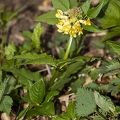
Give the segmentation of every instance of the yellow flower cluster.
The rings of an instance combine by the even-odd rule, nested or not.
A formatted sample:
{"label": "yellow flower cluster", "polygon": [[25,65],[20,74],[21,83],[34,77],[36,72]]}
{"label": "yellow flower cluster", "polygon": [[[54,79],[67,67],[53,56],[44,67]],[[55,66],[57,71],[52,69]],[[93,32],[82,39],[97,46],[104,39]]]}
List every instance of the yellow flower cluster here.
{"label": "yellow flower cluster", "polygon": [[87,25],[91,25],[90,19],[89,18],[86,20],[84,20],[82,15],[82,11],[81,9],[77,7],[78,8],[71,9],[65,12],[61,11],[62,10],[57,10],[56,17],[58,18],[59,22],[56,26],[58,27],[58,32],[60,32],[66,34],[70,34],[70,36],[75,37],[78,35],[83,34],[83,31],[82,24]]}

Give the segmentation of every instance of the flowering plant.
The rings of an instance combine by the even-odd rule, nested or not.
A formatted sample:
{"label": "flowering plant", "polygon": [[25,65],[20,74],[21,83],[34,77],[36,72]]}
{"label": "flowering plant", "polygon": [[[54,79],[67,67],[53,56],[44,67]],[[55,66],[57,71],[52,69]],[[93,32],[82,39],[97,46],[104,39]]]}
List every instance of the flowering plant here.
{"label": "flowering plant", "polygon": [[[51,25],[55,25],[57,34],[59,32],[59,43],[64,39],[64,43],[63,50],[59,49],[60,52],[57,55],[57,57],[47,54],[45,50],[41,49],[43,48],[42,40],[40,40],[43,29],[40,23],[37,24],[32,32],[28,31],[24,31],[23,34],[27,39],[23,44],[23,46],[15,46],[14,43],[6,45],[5,42],[5,35],[2,40],[0,46],[0,56],[1,54],[0,63],[0,111],[10,114],[12,110],[12,106],[19,108],[16,114],[16,118],[14,119],[20,120],[23,116],[23,119],[38,119],[42,117],[52,120],[79,120],[83,119],[104,120],[110,119],[111,120],[118,120],[120,112],[119,100],[120,84],[120,51],[120,43],[117,41],[115,41],[116,36],[120,35],[120,0],[100,0],[98,4],[94,6],[92,4],[92,0],[87,0],[84,2],[78,2],[78,0],[52,0],[52,4],[55,9],[35,18],[35,21],[45,22]],[[89,40],[84,38],[92,34],[92,36],[103,35],[100,41],[94,42],[94,46],[95,46],[102,51],[102,56],[97,52],[92,55],[84,55],[83,51],[84,51],[85,42],[90,42]],[[7,25],[8,21],[15,15],[16,11],[10,14],[6,14],[6,11],[1,10],[0,12],[1,16],[0,21],[1,25],[0,27],[3,28]],[[34,72],[28,68],[33,65],[41,65],[45,67],[45,70],[39,70]],[[42,75],[43,71],[48,75],[49,76]],[[23,106],[27,103],[26,109],[23,109]],[[53,43],[54,44],[57,40],[56,38]],[[114,98],[115,102],[111,100]],[[7,33],[3,31],[4,34]],[[21,109],[23,110],[21,113]]]}
{"label": "flowering plant", "polygon": [[84,33],[83,32],[82,24],[87,25],[91,25],[89,17],[87,20],[83,20],[82,10],[78,7],[76,7],[76,8],[68,10],[69,11],[62,12],[61,10],[57,10],[57,12],[56,16],[59,20],[59,22],[56,26],[58,27],[58,32],[63,32],[64,34],[68,34],[73,37],[76,37],[76,35],[80,35]]}

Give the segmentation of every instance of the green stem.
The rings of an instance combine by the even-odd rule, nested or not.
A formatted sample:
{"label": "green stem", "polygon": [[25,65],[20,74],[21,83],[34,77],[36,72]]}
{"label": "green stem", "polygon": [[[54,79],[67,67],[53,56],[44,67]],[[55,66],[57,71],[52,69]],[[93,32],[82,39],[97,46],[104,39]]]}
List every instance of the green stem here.
{"label": "green stem", "polygon": [[[65,54],[63,58],[63,59],[67,59],[69,54],[72,42],[72,36],[70,36],[67,47]],[[55,79],[60,75],[60,72],[57,70],[56,70],[51,79],[49,82],[49,87],[51,87],[54,83]]]}
{"label": "green stem", "polygon": [[70,36],[67,47],[65,54],[63,58],[63,59],[67,59],[69,54],[72,42],[72,36]]}

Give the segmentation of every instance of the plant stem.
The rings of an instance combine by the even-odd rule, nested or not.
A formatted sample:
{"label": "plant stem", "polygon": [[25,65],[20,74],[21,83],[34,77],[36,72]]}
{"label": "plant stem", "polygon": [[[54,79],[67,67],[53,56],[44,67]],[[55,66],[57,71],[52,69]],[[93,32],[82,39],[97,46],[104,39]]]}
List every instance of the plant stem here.
{"label": "plant stem", "polygon": [[63,59],[67,59],[69,54],[72,42],[72,36],[70,36],[67,47],[65,54],[63,58]]}
{"label": "plant stem", "polygon": [[[67,47],[66,51],[64,55],[63,59],[67,59],[69,54],[72,42],[72,36],[70,36]],[[55,79],[60,75],[60,72],[57,70],[56,70],[51,79],[49,82],[49,87],[51,87],[54,83]]]}

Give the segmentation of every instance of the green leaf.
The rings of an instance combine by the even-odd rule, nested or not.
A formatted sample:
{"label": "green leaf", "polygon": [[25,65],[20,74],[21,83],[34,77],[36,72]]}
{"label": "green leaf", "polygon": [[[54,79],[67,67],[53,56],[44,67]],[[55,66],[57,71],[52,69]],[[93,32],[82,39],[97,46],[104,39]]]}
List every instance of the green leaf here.
{"label": "green leaf", "polygon": [[103,6],[104,2],[104,0],[102,0],[100,4],[97,6],[88,10],[87,15],[89,18],[96,18],[97,16],[100,12]]}
{"label": "green leaf", "polygon": [[104,27],[104,29],[116,26],[120,26],[120,22],[119,24],[120,18],[120,11],[119,7],[115,2],[111,0],[112,1],[107,2],[109,3],[107,4],[103,7],[103,11],[99,14],[98,19],[98,21],[101,25],[103,29]]}
{"label": "green leaf", "polygon": [[35,116],[42,115],[51,116],[55,115],[54,106],[55,105],[51,102],[46,102],[41,105],[32,109],[29,111],[28,112],[26,116],[28,118],[32,116],[32,117]]}
{"label": "green leaf", "polygon": [[5,93],[6,95],[6,89],[5,91],[7,84],[6,78],[4,81],[0,83],[0,101],[1,101],[4,95]]}
{"label": "green leaf", "polygon": [[99,73],[105,74],[104,75],[104,77],[113,75],[118,74],[120,73],[119,68],[120,70],[120,62],[119,61],[115,59],[110,59],[112,60],[104,61],[102,66],[99,68]]}
{"label": "green leaf", "polygon": [[34,106],[31,104],[18,115],[17,120],[20,120],[24,115],[25,117],[26,113]]}
{"label": "green leaf", "polygon": [[116,1],[112,0],[114,2],[120,7],[120,1],[118,0],[114,0]]}
{"label": "green leaf", "polygon": [[106,98],[98,93],[98,92],[95,91],[94,94],[96,104],[100,107],[103,111],[108,112],[110,111],[114,113],[115,109],[115,107],[112,102],[110,98]]}
{"label": "green leaf", "polygon": [[55,16],[56,12],[57,11],[51,11],[47,13],[37,17],[36,19],[35,17],[35,21],[39,21],[48,23],[49,24],[53,25],[58,23],[58,18]]}
{"label": "green leaf", "polygon": [[120,18],[120,9],[118,5],[114,2],[113,1],[109,1],[109,4],[107,6],[107,10],[106,8],[102,9],[106,12],[105,13],[109,18],[116,19]]}
{"label": "green leaf", "polygon": [[101,18],[98,18],[98,22],[100,23],[102,28],[105,29],[110,28],[116,26],[117,26],[117,24],[119,20],[113,19],[112,17],[112,19],[107,17],[106,15]]}
{"label": "green leaf", "polygon": [[75,104],[74,102],[69,102],[69,104],[67,108],[67,114],[69,118],[69,119],[74,120],[76,117]]}
{"label": "green leaf", "polygon": [[13,44],[8,44],[7,48],[6,46],[5,49],[5,54],[8,60],[12,59],[14,55],[15,51],[16,53],[16,48],[14,44],[12,43]]}
{"label": "green leaf", "polygon": [[8,114],[10,114],[11,110],[11,109],[13,102],[12,98],[9,96],[4,96],[2,100],[1,102],[0,100],[0,111],[2,111]]}
{"label": "green leaf", "polygon": [[2,70],[6,71],[7,72],[11,72],[11,68],[15,67],[14,66],[14,64],[15,60],[13,59],[9,59],[11,60],[6,60],[0,68]]}
{"label": "green leaf", "polygon": [[77,115],[83,117],[83,116],[87,116],[93,113],[94,111],[95,113],[96,105],[94,97],[94,94],[91,90],[87,89],[79,88],[77,92],[77,96],[76,107],[76,111]]}
{"label": "green leaf", "polygon": [[46,53],[41,54],[31,53],[27,53],[27,54],[15,56],[14,59],[18,59],[27,60],[21,64],[25,64],[23,65],[28,64],[47,64],[52,66],[57,67],[56,65],[56,61],[54,57],[51,56],[46,54]]}
{"label": "green leaf", "polygon": [[28,52],[34,49],[33,48],[33,47],[31,43],[31,40],[25,40],[22,48],[28,51]]}
{"label": "green leaf", "polygon": [[84,88],[94,90],[99,90],[99,85],[96,83],[92,82],[84,86]]}
{"label": "green leaf", "polygon": [[0,72],[0,85],[2,81],[2,77],[3,73],[1,69]]}
{"label": "green leaf", "polygon": [[87,1],[83,3],[81,7],[84,13],[87,14],[88,10],[89,10],[90,6],[92,0],[87,0]]}
{"label": "green leaf", "polygon": [[85,82],[85,77],[81,77],[79,78],[75,81],[76,82],[71,83],[72,92],[76,93],[78,89],[78,88],[82,87]]}
{"label": "green leaf", "polygon": [[104,37],[103,37],[101,41],[104,42],[107,40],[108,40],[119,35],[120,35],[120,27],[115,27],[111,29],[110,30]]}
{"label": "green leaf", "polygon": [[27,30],[23,30],[22,32],[22,36],[25,38],[33,39],[32,38],[32,32],[31,32]]}
{"label": "green leaf", "polygon": [[83,28],[88,31],[91,32],[104,32],[104,30],[98,28],[95,24],[91,23],[91,25],[83,25]]}
{"label": "green leaf", "polygon": [[52,91],[48,92],[44,101],[45,102],[50,102],[53,98],[53,97],[58,95],[59,93],[59,91]]}
{"label": "green leaf", "polygon": [[33,86],[29,89],[29,95],[32,102],[38,104],[39,105],[42,101],[44,97],[45,93],[45,84],[43,79],[38,80],[35,84],[34,82]]}
{"label": "green leaf", "polygon": [[10,93],[12,89],[13,91],[14,87],[12,87],[16,84],[11,82],[13,82],[13,81],[10,76],[9,76],[5,78],[3,82],[1,80],[0,85],[0,101],[2,101],[2,100],[5,95]]}
{"label": "green leaf", "polygon": [[111,92],[111,95],[114,96],[120,91],[120,86],[119,88],[120,84],[120,79],[119,78],[115,78],[113,79],[112,79],[108,85],[109,85],[108,88],[109,92]]}
{"label": "green leaf", "polygon": [[69,76],[75,73],[80,69],[82,68],[77,66],[81,66],[84,64],[81,62],[76,62],[76,63],[69,65],[66,70],[60,77],[57,82],[56,81],[52,87],[51,85],[51,90],[61,90],[64,86],[64,85],[70,81],[72,79],[70,78],[69,77]]}
{"label": "green leaf", "polygon": [[120,42],[112,41],[107,41],[106,44],[112,48],[119,56],[120,54]]}
{"label": "green leaf", "polygon": [[35,26],[32,36],[32,41],[35,48],[39,49],[40,47],[40,35],[42,34],[43,28],[42,28],[40,23],[39,23]]}
{"label": "green leaf", "polygon": [[51,119],[54,120],[71,120],[67,114],[65,113],[63,113],[61,114],[55,118]]}
{"label": "green leaf", "polygon": [[1,17],[3,21],[7,22],[8,23],[14,16],[18,14],[18,12],[19,12],[25,8],[27,6],[25,5],[15,10],[10,13],[7,13],[9,12],[5,9],[7,8],[5,8],[3,13]]}
{"label": "green leaf", "polygon": [[116,106],[116,109],[115,114],[119,115],[120,113],[120,106]]}
{"label": "green leaf", "polygon": [[97,68],[91,71],[90,72],[89,76],[90,76],[92,80],[95,80],[99,78],[99,70]]}
{"label": "green leaf", "polygon": [[99,115],[93,115],[92,118],[94,120],[106,120],[104,118]]}
{"label": "green leaf", "polygon": [[78,4],[77,0],[69,0],[70,5],[70,9],[71,9],[77,6],[77,2]]}
{"label": "green leaf", "polygon": [[17,13],[21,11],[27,6],[25,5],[17,9],[9,14],[8,13],[7,20],[8,21],[9,21],[17,14],[19,14]]}
{"label": "green leaf", "polygon": [[28,86],[28,84],[29,86],[28,81],[32,82],[37,81],[41,78],[41,76],[39,72],[32,72],[29,70],[23,69],[25,68],[19,69],[13,68],[12,71],[12,73],[15,73],[13,74],[19,77],[19,79],[18,79],[21,84]]}
{"label": "green leaf", "polygon": [[63,10],[61,11],[65,11],[69,10],[70,6],[69,0],[52,0],[53,7],[57,10],[58,9]]}

